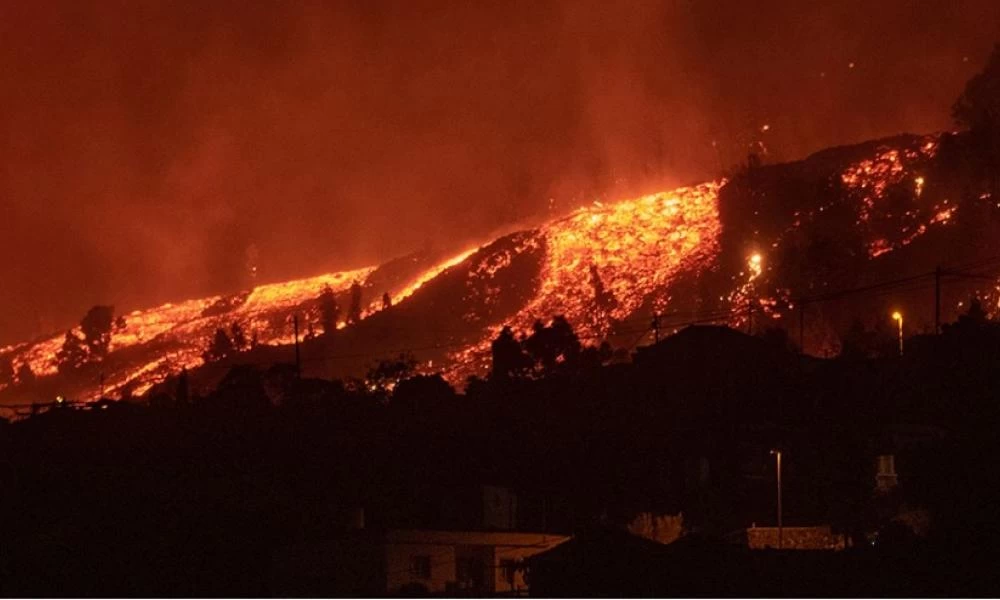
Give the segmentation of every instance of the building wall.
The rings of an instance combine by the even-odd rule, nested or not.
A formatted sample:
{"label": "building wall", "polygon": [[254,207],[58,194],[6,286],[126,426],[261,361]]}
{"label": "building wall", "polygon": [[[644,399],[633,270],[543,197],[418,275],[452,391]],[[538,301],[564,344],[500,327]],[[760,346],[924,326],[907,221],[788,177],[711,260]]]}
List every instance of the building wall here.
{"label": "building wall", "polygon": [[[833,534],[829,526],[818,526],[814,527],[783,527],[781,534],[781,548],[787,550],[791,549],[800,550],[843,550],[846,546],[846,539],[844,535],[838,534]],[[746,530],[748,546],[752,549],[778,549],[778,527],[753,527]]]}
{"label": "building wall", "polygon": [[[483,569],[481,578],[487,593],[523,590],[527,587],[521,571],[511,572],[502,568],[505,564],[512,565],[528,557],[566,541],[567,537],[529,533],[497,532],[457,532],[422,530],[398,530],[387,533],[385,546],[386,592],[394,593],[409,585],[420,585],[432,593],[444,593],[457,584],[458,571],[457,562],[462,559],[475,558],[481,560]],[[414,570],[415,558],[430,565],[430,575]]]}
{"label": "building wall", "polygon": [[[422,586],[430,592],[444,592],[449,581],[455,581],[455,546],[446,544],[408,542],[410,543],[390,543],[385,546],[386,583],[388,592],[396,592],[408,586]],[[417,557],[427,557],[430,569],[429,578],[413,570],[413,560]]]}
{"label": "building wall", "polygon": [[529,546],[517,545],[501,545],[495,546],[494,567],[494,591],[498,593],[519,590],[526,590],[528,586],[524,578],[524,570],[519,570],[514,571],[510,580],[502,567],[505,561],[510,561],[516,565],[525,559],[557,545],[570,538],[559,536],[548,536],[541,540],[541,535],[534,540],[526,540]]}

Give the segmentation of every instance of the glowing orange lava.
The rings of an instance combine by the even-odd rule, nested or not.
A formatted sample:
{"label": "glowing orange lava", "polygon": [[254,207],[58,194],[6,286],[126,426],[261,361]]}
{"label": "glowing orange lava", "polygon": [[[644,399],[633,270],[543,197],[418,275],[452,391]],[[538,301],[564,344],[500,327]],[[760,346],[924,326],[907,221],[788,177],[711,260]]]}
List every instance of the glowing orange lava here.
{"label": "glowing orange lava", "polygon": [[[527,333],[537,319],[547,320],[556,315],[565,315],[583,341],[593,342],[608,334],[614,322],[625,320],[647,303],[659,310],[666,309],[669,284],[684,270],[704,268],[714,260],[718,252],[719,221],[718,192],[723,182],[714,182],[607,204],[596,203],[544,227],[521,244],[517,251],[542,245],[545,251],[537,293],[509,322],[493,324],[480,342],[453,354],[452,359],[458,367],[448,378],[455,381],[487,367],[490,342],[504,325],[509,325],[518,333]],[[485,272],[501,268],[511,262],[509,256],[495,263],[478,265],[474,269]]]}
{"label": "glowing orange lava", "polygon": [[[112,394],[129,382],[135,394],[141,394],[163,378],[182,369],[200,366],[207,339],[218,328],[228,328],[234,323],[239,323],[249,336],[254,334],[260,344],[269,345],[289,344],[294,340],[291,326],[285,315],[300,304],[315,298],[327,284],[336,292],[344,291],[355,281],[364,281],[374,270],[374,266],[359,269],[327,274],[300,280],[257,286],[248,293],[229,297],[218,296],[167,304],[151,309],[134,311],[124,316],[126,326],[112,335],[110,351],[117,352],[146,344],[157,344],[162,350],[151,352],[148,361],[127,369],[120,369],[107,373],[104,390]],[[57,370],[56,355],[64,340],[61,333],[35,344],[4,348],[0,351],[14,353],[14,368],[26,362],[36,376],[53,375]]]}
{"label": "glowing orange lava", "polygon": [[[926,232],[929,226],[948,223],[955,208],[943,208],[939,206],[923,207],[919,205],[927,183],[925,176],[912,174],[914,166],[933,157],[937,153],[938,141],[932,136],[927,136],[916,149],[882,148],[874,158],[863,160],[851,166],[840,175],[841,181],[850,194],[858,195],[860,202],[856,225],[871,228],[876,217],[891,188],[912,180],[912,208],[895,220],[898,225],[898,235],[874,235],[868,245],[869,258],[875,258],[909,244],[915,239]],[[928,209],[932,214],[924,217]]]}
{"label": "glowing orange lava", "polygon": [[[477,341],[450,354],[447,363],[437,365],[453,383],[462,383],[467,375],[488,369],[490,342],[503,326],[509,326],[519,335],[529,333],[534,322],[564,315],[585,343],[598,343],[610,334],[648,326],[650,315],[668,310],[671,286],[684,273],[699,273],[713,266],[720,253],[719,193],[724,180],[583,208],[539,228],[511,235],[508,244],[492,252],[477,253],[477,248],[463,250],[388,290],[393,304],[409,301],[419,290],[446,271],[463,265],[470,308],[458,317],[472,328],[465,339]],[[134,356],[108,373],[104,388],[111,394],[129,384],[138,395],[169,375],[202,365],[206,342],[216,329],[238,324],[261,345],[284,345],[294,342],[290,316],[315,299],[326,285],[338,294],[346,292],[355,281],[364,285],[376,270],[372,266],[299,280],[258,286],[241,294],[189,300],[125,314],[125,326],[112,335],[111,356]],[[937,152],[937,139],[929,136],[909,148],[880,147],[874,157],[856,162],[837,175],[847,195],[838,201],[857,202],[856,225],[865,230],[868,257],[875,258],[909,244],[930,229],[952,222],[957,207],[946,200],[934,203],[933,183],[919,168]],[[773,285],[766,289],[773,263],[767,258],[782,242],[782,235],[745,250],[745,261],[733,276],[730,288],[716,292],[732,312],[730,324],[738,324],[752,310],[776,319],[790,306],[791,290]],[[506,305],[506,319],[475,313],[500,301],[501,290],[494,278],[524,252],[541,261],[527,300],[513,309]],[[56,355],[63,342],[63,333],[37,342],[0,348],[0,355],[12,357],[14,368],[26,363],[38,377],[57,372]],[[794,211],[786,234],[832,207],[828,204]],[[381,309],[381,301],[369,301],[361,316],[366,317]],[[897,194],[903,194],[904,210],[886,207],[899,205]]]}

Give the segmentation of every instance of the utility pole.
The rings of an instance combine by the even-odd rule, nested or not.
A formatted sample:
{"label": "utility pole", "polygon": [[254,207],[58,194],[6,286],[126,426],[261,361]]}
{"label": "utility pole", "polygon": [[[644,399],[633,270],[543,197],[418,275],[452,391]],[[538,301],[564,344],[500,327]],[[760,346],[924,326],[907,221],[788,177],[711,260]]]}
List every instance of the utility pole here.
{"label": "utility pole", "polygon": [[652,322],[652,328],[654,332],[654,337],[655,343],[658,343],[660,339],[660,327],[659,314],[654,312],[654,316]]}
{"label": "utility pole", "polygon": [[898,334],[899,356],[902,357],[904,352],[903,324],[903,316],[900,311],[896,311],[891,315],[892,319],[898,323]]}
{"label": "utility pole", "polygon": [[935,334],[941,334],[941,329],[940,319],[941,315],[941,282],[942,270],[940,266],[937,266],[934,273],[935,277]]}
{"label": "utility pole", "polygon": [[804,302],[800,300],[799,305],[799,341],[800,353],[804,355],[805,354],[804,339]]}
{"label": "utility pole", "polygon": [[296,377],[301,380],[301,364],[300,357],[299,338],[298,319],[297,314],[293,316],[294,341],[295,349],[295,355]]}
{"label": "utility pole", "polygon": [[781,481],[782,473],[782,455],[781,451],[772,449],[770,453],[776,457],[777,475],[777,512],[778,534],[778,548],[782,550],[783,544],[783,522],[782,499],[782,485]]}
{"label": "utility pole", "polygon": [[748,325],[747,334],[752,336],[753,332],[753,297],[751,294],[748,299]]}

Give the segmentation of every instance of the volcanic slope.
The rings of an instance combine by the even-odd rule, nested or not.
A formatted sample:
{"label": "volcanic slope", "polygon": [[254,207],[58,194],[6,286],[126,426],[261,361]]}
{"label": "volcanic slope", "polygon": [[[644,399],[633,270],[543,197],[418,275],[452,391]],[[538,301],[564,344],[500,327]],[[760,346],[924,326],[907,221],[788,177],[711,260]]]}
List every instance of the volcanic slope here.
{"label": "volcanic slope", "polygon": [[[361,376],[374,361],[407,353],[414,357],[423,371],[442,371],[454,384],[489,369],[489,343],[505,324],[525,335],[536,320],[564,314],[586,344],[607,340],[624,349],[651,341],[650,324],[655,313],[665,333],[690,322],[720,322],[761,331],[776,326],[793,331],[797,299],[931,270],[947,257],[952,263],[984,261],[997,232],[998,204],[969,172],[964,135],[904,136],[822,151],[798,162],[742,169],[727,179],[615,202],[597,202],[535,229],[512,233],[483,246],[446,256],[420,253],[381,265],[258,287],[239,294],[187,301],[125,315],[125,327],[114,333],[108,358],[74,372],[58,374],[56,357],[63,335],[1,349],[0,356],[16,370],[26,362],[39,378],[29,385],[7,382],[1,394],[6,401],[59,394],[81,398],[94,397],[101,372],[108,392],[118,393],[127,386],[140,393],[182,368],[199,369],[199,380],[209,385],[234,363],[292,362],[292,314],[300,317],[302,371],[305,376],[332,377]],[[841,333],[858,310],[880,315],[885,302],[903,303],[916,326],[932,317],[918,289],[908,295],[811,306],[803,338],[810,353],[836,353]],[[326,284],[332,287],[344,318],[354,280],[362,284],[364,318],[329,335],[313,336],[319,329],[318,295]],[[216,364],[203,365],[201,356],[214,330],[235,323],[257,337],[258,347]],[[978,290],[996,307],[996,286],[982,278],[974,286],[952,286],[945,303],[946,317],[960,309],[957,298]],[[382,291],[391,294],[391,307],[383,308]]]}

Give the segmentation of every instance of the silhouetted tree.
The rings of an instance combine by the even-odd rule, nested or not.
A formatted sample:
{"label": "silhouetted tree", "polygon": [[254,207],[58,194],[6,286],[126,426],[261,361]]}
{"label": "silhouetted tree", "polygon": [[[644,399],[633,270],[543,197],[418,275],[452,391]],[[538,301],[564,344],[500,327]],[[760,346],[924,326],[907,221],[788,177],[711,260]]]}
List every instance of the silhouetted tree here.
{"label": "silhouetted tree", "polygon": [[384,292],[382,299],[382,309],[384,310],[392,307],[392,299],[388,292]]}
{"label": "silhouetted tree", "polygon": [[596,347],[592,346],[584,347],[580,353],[579,364],[582,369],[596,369],[608,363],[614,356],[614,350],[609,342],[605,341]]}
{"label": "silhouetted tree", "polygon": [[319,297],[319,303],[320,317],[323,335],[330,335],[335,332],[340,310],[337,304],[334,293],[330,286],[325,285]]}
{"label": "silhouetted tree", "polygon": [[892,357],[898,355],[898,339],[894,330],[889,327],[890,321],[887,315],[877,315],[874,321],[876,326],[872,329],[867,329],[859,317],[853,320],[849,329],[842,339],[840,357],[857,359],[862,358]]}
{"label": "silhouetted tree", "polygon": [[846,358],[863,358],[867,357],[870,345],[870,334],[866,332],[863,322],[858,318],[854,318],[848,330],[842,339],[840,356]]}
{"label": "silhouetted tree", "polygon": [[990,320],[979,298],[973,297],[969,300],[967,312],[959,316],[956,322],[943,325],[943,332],[953,335],[957,335],[962,339],[964,344],[971,346],[981,347],[989,337],[1000,335],[1000,330],[995,322]]}
{"label": "silhouetted tree", "polygon": [[370,390],[375,392],[384,394],[391,391],[399,381],[411,376],[418,362],[411,354],[402,353],[394,358],[380,360],[377,364],[370,368],[365,378]]}
{"label": "silhouetted tree", "polygon": [[355,324],[361,320],[362,310],[362,287],[356,280],[350,288],[350,303],[347,318],[348,324]]}
{"label": "silhouetted tree", "polygon": [[215,333],[203,355],[203,360],[207,363],[215,362],[221,360],[234,354],[236,350],[231,339],[224,329],[218,328]]}
{"label": "silhouetted tree", "polygon": [[959,318],[959,323],[966,323],[972,326],[980,326],[986,323],[988,318],[980,300],[976,297],[971,297],[969,304],[969,308],[965,315],[961,315]]}
{"label": "silhouetted tree", "polygon": [[107,355],[111,339],[114,322],[114,307],[97,305],[91,308],[80,322],[81,329],[84,336],[84,340],[89,352],[89,361],[94,362],[102,360]]}
{"label": "silhouetted tree", "polygon": [[88,362],[89,355],[88,347],[85,344],[72,330],[68,330],[65,335],[63,345],[56,354],[57,368],[60,374],[65,374],[71,372],[81,367]]}
{"label": "silhouetted tree", "polygon": [[22,362],[17,370],[17,381],[18,385],[31,385],[36,381],[36,377],[30,366],[27,362]]}
{"label": "silhouetted tree", "polygon": [[[113,329],[116,324],[113,314],[113,307],[97,305],[91,308],[80,321],[80,326],[83,337],[82,341],[72,330],[67,330],[62,347],[56,354],[57,366],[59,372],[64,374],[92,362],[99,362],[105,358],[109,349]],[[124,328],[124,319],[119,324]]]}
{"label": "silhouetted tree", "polygon": [[523,376],[532,368],[532,359],[523,349],[521,344],[515,337],[510,327],[504,326],[497,338],[491,342],[492,364],[492,378],[502,378]]}
{"label": "silhouetted tree", "polygon": [[994,198],[1000,195],[1000,44],[996,44],[984,70],[968,81],[962,93],[953,106],[952,115],[957,124],[969,129],[973,144],[982,159]]}
{"label": "silhouetted tree", "polygon": [[760,338],[775,349],[788,352],[795,352],[796,348],[795,344],[790,338],[786,329],[779,327],[768,327],[760,334]]}
{"label": "silhouetted tree", "polygon": [[190,403],[190,394],[189,375],[186,367],[183,367],[178,377],[175,394],[175,400],[178,405],[185,405]]}
{"label": "silhouetted tree", "polygon": [[230,329],[230,336],[233,347],[237,352],[242,352],[249,349],[249,342],[242,327],[238,322],[234,322]]}
{"label": "silhouetted tree", "polygon": [[580,353],[581,347],[579,340],[568,321],[561,315],[555,317],[549,326],[545,327],[541,321],[537,321],[533,326],[533,332],[523,343],[524,348],[533,360],[536,366],[545,372],[551,372],[559,368],[575,365]]}
{"label": "silhouetted tree", "polygon": [[403,407],[415,414],[444,402],[455,399],[455,391],[443,378],[439,373],[433,375],[417,375],[400,381],[393,390],[392,397],[392,405]]}
{"label": "silhouetted tree", "polygon": [[136,385],[133,380],[129,380],[120,388],[119,393],[119,400],[123,402],[132,402],[135,398],[134,394]]}
{"label": "silhouetted tree", "polygon": [[596,305],[602,310],[606,312],[611,310],[616,306],[616,301],[613,294],[606,289],[600,276],[596,265],[590,264],[590,282],[594,292],[594,300]]}

